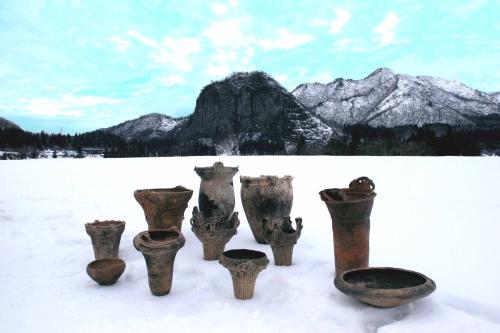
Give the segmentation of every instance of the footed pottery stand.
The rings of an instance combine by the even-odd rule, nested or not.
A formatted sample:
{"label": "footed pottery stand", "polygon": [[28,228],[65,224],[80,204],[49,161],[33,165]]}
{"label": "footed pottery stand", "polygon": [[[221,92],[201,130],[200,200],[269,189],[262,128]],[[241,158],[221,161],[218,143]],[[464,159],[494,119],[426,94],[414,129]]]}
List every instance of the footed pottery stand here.
{"label": "footed pottery stand", "polygon": [[267,218],[271,219],[280,218],[290,215],[293,201],[293,190],[292,183],[293,177],[289,176],[280,177],[274,176],[266,176],[254,177],[240,176],[241,188],[241,198],[244,211],[255,239],[258,243],[267,244],[262,227],[262,219]]}
{"label": "footed pottery stand", "polygon": [[375,187],[374,183],[367,177],[361,177],[354,180],[349,184],[349,188],[337,189],[339,188],[325,189],[319,193],[321,198],[325,203],[331,216],[334,242],[335,270],[337,278],[343,272],[350,269],[368,267],[369,259],[369,244],[370,216],[376,194],[374,191]]}
{"label": "footed pottery stand", "polygon": [[125,227],[125,221],[116,221],[112,220],[100,221],[96,220],[95,222],[85,224],[85,228],[87,233],[91,239],[96,260],[111,258],[118,258],[120,240]]}
{"label": "footed pottery stand", "polygon": [[151,189],[136,190],[134,193],[134,197],[144,210],[145,217],[148,224],[148,230],[169,229],[167,228],[175,227],[181,232],[182,222],[184,218],[184,212],[193,193],[193,191],[182,186],[178,186],[173,188]]}
{"label": "footed pottery stand", "polygon": [[203,245],[204,260],[218,260],[221,256],[226,244],[237,232],[237,228],[240,223],[237,212],[234,212],[228,220],[214,219],[205,220],[202,213],[198,210],[197,206],[193,208],[193,216],[191,220],[192,231],[202,243]]}
{"label": "footed pottery stand", "polygon": [[292,226],[292,223],[289,217],[282,217],[284,218],[271,220],[263,219],[263,228],[266,241],[270,244],[272,249],[275,263],[276,266],[290,266],[292,262],[293,248],[301,234],[302,226],[302,218],[296,218],[296,229],[294,230]]}
{"label": "footed pottery stand", "polygon": [[182,234],[174,227],[169,229],[163,230],[144,231],[135,236],[133,243],[135,248],[142,253],[145,259],[148,272],[148,280],[151,293],[156,296],[162,296],[168,294],[171,290],[175,257],[178,250],[184,246],[185,240]]}
{"label": "footed pottery stand", "polygon": [[258,251],[243,249],[236,249],[234,250],[225,251],[221,256],[220,263],[229,270],[232,278],[234,295],[236,299],[249,299],[253,297],[256,279],[261,270],[266,268],[269,261],[265,253]]}

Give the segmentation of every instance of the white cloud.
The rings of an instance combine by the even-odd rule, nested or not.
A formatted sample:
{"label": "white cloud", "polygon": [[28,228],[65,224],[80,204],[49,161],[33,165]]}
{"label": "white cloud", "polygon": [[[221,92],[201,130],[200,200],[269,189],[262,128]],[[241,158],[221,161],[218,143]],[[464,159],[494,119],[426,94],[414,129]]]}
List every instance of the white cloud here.
{"label": "white cloud", "polygon": [[334,43],[334,50],[338,51],[342,51],[347,49],[352,43],[352,39],[348,38],[343,38],[345,39],[340,39],[335,42]]}
{"label": "white cloud", "polygon": [[123,100],[98,96],[74,96],[70,94],[66,94],[57,99],[41,98],[36,98],[29,100],[25,100],[26,105],[23,108],[33,115],[48,116],[50,117],[55,116],[70,116],[77,117],[83,115],[84,110],[92,109],[104,105],[115,105],[123,102]]}
{"label": "white cloud", "polygon": [[278,32],[279,37],[276,39],[265,39],[259,40],[259,44],[262,48],[266,50],[279,49],[289,50],[297,47],[309,42],[313,39],[312,36],[305,34],[295,34],[291,33],[285,28],[281,28]]}
{"label": "white cloud", "polygon": [[288,79],[287,75],[283,74],[279,74],[275,76],[275,78],[279,83],[283,85],[287,80]]}
{"label": "white cloud", "polygon": [[255,38],[242,32],[241,27],[242,24],[248,21],[247,17],[246,18],[230,19],[212,22],[210,26],[202,32],[202,35],[209,39],[215,47],[223,47],[238,48],[246,46],[254,42]]}
{"label": "white cloud", "polygon": [[238,0],[229,0],[229,5],[234,7],[235,6],[239,5],[238,4]]}
{"label": "white cloud", "polygon": [[336,17],[330,21],[322,19],[316,19],[312,20],[310,24],[313,26],[320,26],[329,27],[329,34],[335,34],[340,33],[346,24],[350,21],[351,17],[350,12],[345,9],[339,8],[334,10]]}
{"label": "white cloud", "polygon": [[159,46],[159,44],[154,40],[150,38],[144,36],[140,33],[134,30],[130,30],[127,34],[131,37],[135,38],[137,40],[143,44],[150,47],[154,48],[158,48]]}
{"label": "white cloud", "polygon": [[219,3],[213,3],[211,7],[213,12],[217,15],[221,16],[222,15],[226,14],[228,10],[227,6]]}
{"label": "white cloud", "polygon": [[207,65],[207,67],[205,71],[209,76],[218,77],[223,77],[227,76],[230,72],[230,68],[228,64],[224,63],[222,63],[214,64],[212,63]]}
{"label": "white cloud", "polygon": [[185,82],[185,79],[179,76],[174,74],[164,78],[160,78],[158,79],[164,86],[169,87],[170,87],[181,84]]}
{"label": "white cloud", "polygon": [[251,60],[255,53],[254,49],[251,47],[247,47],[245,51],[245,53],[241,61],[241,64],[245,65],[249,64],[250,60]]}
{"label": "white cloud", "polygon": [[391,45],[396,43],[395,33],[395,29],[400,21],[398,17],[395,12],[391,11],[386,14],[386,15],[381,23],[375,27],[373,31],[378,35],[374,40],[379,43],[383,46]]}
{"label": "white cloud", "polygon": [[123,51],[129,47],[130,43],[130,42],[118,36],[113,36],[108,39],[115,43],[116,47],[118,51]]}

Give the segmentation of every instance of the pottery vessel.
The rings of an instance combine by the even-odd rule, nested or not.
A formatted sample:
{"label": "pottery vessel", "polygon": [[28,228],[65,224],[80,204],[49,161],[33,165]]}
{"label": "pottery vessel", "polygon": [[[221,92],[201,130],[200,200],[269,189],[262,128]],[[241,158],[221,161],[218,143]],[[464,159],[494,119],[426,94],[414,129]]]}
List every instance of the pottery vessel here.
{"label": "pottery vessel", "polygon": [[376,196],[374,183],[368,177],[361,177],[354,180],[349,184],[349,188],[336,189],[338,188],[326,189],[320,192],[321,199],[325,202],[331,216],[333,232],[335,265],[336,276],[338,277],[343,271],[355,268],[359,268],[368,267],[369,259],[369,244],[370,216],[375,196]]}
{"label": "pottery vessel", "polygon": [[293,248],[301,234],[302,227],[302,218],[296,218],[296,229],[293,229],[291,220],[288,216],[283,218],[270,220],[266,219],[263,219],[263,226],[265,239],[271,246],[276,266],[290,266],[292,262]]}
{"label": "pottery vessel", "polygon": [[123,233],[125,226],[125,222],[112,220],[100,221],[96,220],[95,222],[85,224],[85,228],[87,233],[91,239],[96,260],[110,258],[118,258],[119,247],[122,233]]}
{"label": "pottery vessel", "polygon": [[235,197],[233,183],[233,177],[238,171],[238,167],[225,167],[222,162],[215,162],[212,167],[195,167],[195,172],[201,177],[200,189],[198,201],[199,205],[198,206],[206,221],[207,220],[228,220],[233,212],[235,204]]}
{"label": "pottery vessel", "polygon": [[144,210],[145,217],[148,224],[148,230],[169,229],[167,228],[175,227],[181,232],[182,222],[184,218],[184,213],[190,199],[192,197],[193,191],[182,186],[177,186],[173,188],[151,189],[136,190],[134,193],[134,197]]}
{"label": "pottery vessel", "polygon": [[274,176],[266,176],[254,177],[240,176],[241,188],[241,198],[244,211],[255,239],[258,243],[265,244],[267,243],[265,239],[262,227],[262,220],[265,218],[271,219],[289,216],[292,208],[293,200],[293,190],[292,183],[293,177],[289,176],[280,177]]}
{"label": "pottery vessel", "polygon": [[96,260],[88,264],[86,270],[88,275],[96,282],[101,285],[111,285],[115,283],[120,277],[124,271],[126,266],[124,261],[116,258],[110,259],[102,259]]}
{"label": "pottery vessel", "polygon": [[211,222],[205,221],[202,214],[197,207],[194,207],[193,212],[193,216],[191,220],[192,231],[202,243],[203,245],[204,260],[219,260],[224,250],[225,246],[229,241],[237,232],[237,228],[240,223],[237,212],[234,212],[231,216],[229,220],[225,221]]}
{"label": "pottery vessel", "polygon": [[249,299],[253,297],[254,289],[257,276],[262,270],[266,268],[269,261],[265,253],[246,249],[236,249],[234,250],[225,251],[221,256],[220,263],[229,270],[232,278],[234,295],[237,299]]}
{"label": "pottery vessel", "polygon": [[370,305],[377,307],[394,307],[411,302],[431,294],[436,288],[434,281],[420,273],[404,269],[385,267],[372,267],[368,268],[362,268],[345,271],[335,279],[335,287],[345,294]]}
{"label": "pottery vessel", "polygon": [[184,246],[185,242],[183,235],[174,227],[169,229],[161,230],[144,231],[135,236],[133,243],[135,248],[142,253],[145,259],[148,273],[148,280],[151,293],[156,296],[162,296],[168,294],[171,290],[175,257],[178,250]]}

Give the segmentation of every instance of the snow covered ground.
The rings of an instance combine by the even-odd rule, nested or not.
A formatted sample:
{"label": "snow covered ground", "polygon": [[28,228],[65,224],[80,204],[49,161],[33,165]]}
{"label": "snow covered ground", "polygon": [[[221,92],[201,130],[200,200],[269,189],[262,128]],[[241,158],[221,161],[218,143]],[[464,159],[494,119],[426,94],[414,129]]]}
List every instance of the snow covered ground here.
{"label": "snow covered ground", "polygon": [[[499,158],[326,157],[240,157],[231,156],[133,159],[61,159],[0,161],[0,230],[3,237],[0,247],[0,320],[2,332],[180,332],[187,331],[236,332],[500,332],[500,245]],[[364,174],[375,180],[377,195],[372,213],[370,262],[372,266],[395,266],[419,271],[436,280],[437,292],[424,299],[399,308],[387,309],[373,308],[350,299],[336,290],[333,284],[333,249],[330,217],[317,192],[325,188],[346,186],[353,179]],[[225,248],[250,248],[266,252],[272,263],[258,277],[254,298],[247,301],[234,300],[229,272],[216,262],[203,262],[201,244],[190,230],[188,218],[197,201],[199,178],[193,170],[194,166],[208,166],[218,160],[241,169],[234,182],[237,195],[236,211],[240,211],[241,223],[238,233]],[[183,231],[187,241],[176,257],[173,287],[169,296],[157,297],[150,295],[144,258],[131,246],[134,235],[147,228],[142,210],[132,197],[133,190],[143,188],[172,187],[179,184],[195,190],[185,215]],[[293,174],[294,196],[292,217],[303,216],[304,229],[294,252],[294,262],[292,267],[274,267],[270,246],[258,245],[253,239],[241,206],[238,175]],[[113,286],[103,287],[92,281],[85,272],[86,264],[94,259],[91,243],[83,224],[96,219],[121,219],[127,221],[119,255],[126,261],[127,267],[121,279]]]}

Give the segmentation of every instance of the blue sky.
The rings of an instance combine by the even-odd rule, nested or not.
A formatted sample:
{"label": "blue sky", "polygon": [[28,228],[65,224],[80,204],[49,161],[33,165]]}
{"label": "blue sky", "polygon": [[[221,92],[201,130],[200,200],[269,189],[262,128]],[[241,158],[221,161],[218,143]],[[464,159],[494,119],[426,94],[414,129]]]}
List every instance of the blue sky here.
{"label": "blue sky", "polygon": [[294,0],[268,1],[259,0],[184,1],[128,1],[0,0],[0,116],[14,121],[26,130],[75,133],[105,127],[152,112],[178,116],[190,114],[194,110],[196,98],[202,87],[235,71],[264,70],[290,90],[305,82],[328,82],[338,77],[358,79],[366,76],[379,67],[391,67],[395,72],[416,75],[432,75],[460,81],[474,88],[487,92],[500,91],[500,2],[493,0],[435,1],[305,1]]}

